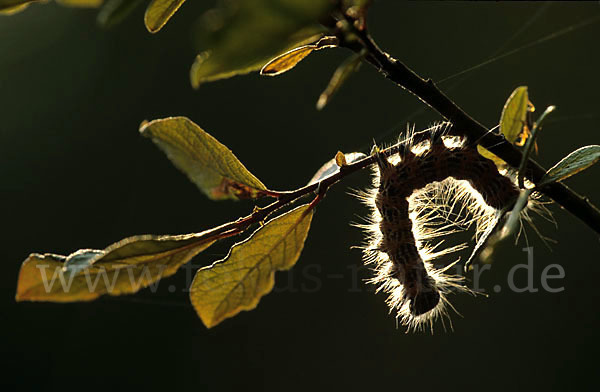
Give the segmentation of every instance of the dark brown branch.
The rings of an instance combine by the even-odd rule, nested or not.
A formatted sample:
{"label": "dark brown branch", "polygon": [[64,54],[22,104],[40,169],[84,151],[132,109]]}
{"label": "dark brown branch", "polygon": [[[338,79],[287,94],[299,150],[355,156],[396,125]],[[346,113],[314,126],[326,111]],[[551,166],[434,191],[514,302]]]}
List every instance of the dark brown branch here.
{"label": "dark brown branch", "polygon": [[[354,29],[353,33],[357,35],[360,40],[345,40],[342,36],[341,45],[351,49],[357,53],[366,50],[365,60],[376,68],[387,78],[410,92],[453,124],[455,129],[471,140],[476,141],[515,168],[519,167],[522,157],[521,152],[505,140],[503,136],[490,132],[487,128],[471,117],[449,98],[429,79],[423,79],[401,62],[393,58],[379,48],[365,30]],[[537,190],[553,200],[598,233],[600,233],[600,210],[589,201],[587,197],[581,196],[562,183],[552,183]],[[536,185],[547,171],[534,160],[529,159],[525,176]]]}

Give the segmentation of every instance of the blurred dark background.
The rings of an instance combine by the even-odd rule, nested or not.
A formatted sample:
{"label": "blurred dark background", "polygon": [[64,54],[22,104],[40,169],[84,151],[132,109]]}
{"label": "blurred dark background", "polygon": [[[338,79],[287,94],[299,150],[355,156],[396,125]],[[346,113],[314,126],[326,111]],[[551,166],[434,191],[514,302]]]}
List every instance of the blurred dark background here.
{"label": "blurred dark background", "polygon": [[[79,248],[100,248],[132,234],[174,234],[200,231],[252,211],[252,202],[210,202],[137,130],[141,121],[176,115],[188,116],[230,147],[247,167],[272,189],[293,189],[304,184],[337,151],[368,151],[373,139],[390,143],[409,121],[421,128],[440,118],[429,109],[411,117],[423,104],[364,65],[322,112],[315,111],[315,101],[337,65],[349,54],[342,48],[313,54],[293,71],[273,79],[252,74],[204,85],[196,92],[189,86],[189,68],[195,55],[192,32],[199,15],[214,2],[188,1],[159,34],[149,35],[143,25],[143,6],[122,24],[108,31],[96,26],[96,11],[64,8],[53,5],[33,6],[19,15],[0,18],[0,181],[2,229],[2,382],[11,390],[88,390],[130,387],[153,390],[263,390],[380,389],[555,390],[596,387],[596,358],[600,345],[595,332],[600,324],[596,287],[600,271],[598,235],[556,206],[551,206],[559,228],[538,219],[541,232],[559,241],[549,251],[530,228],[526,233],[534,252],[533,280],[538,293],[515,293],[507,289],[507,278],[513,265],[526,263],[525,240],[499,248],[493,267],[482,274],[479,287],[491,296],[455,295],[450,299],[462,316],[453,315],[454,331],[410,334],[398,329],[381,296],[363,282],[370,274],[360,266],[361,231],[350,226],[367,212],[348,192],[348,188],[365,188],[370,182],[366,171],[333,188],[319,209],[303,253],[294,271],[277,275],[276,292],[264,297],[255,311],[243,313],[208,331],[193,311],[185,291],[190,279],[184,271],[162,282],[155,294],[146,289],[135,295],[80,304],[14,303],[19,264],[32,252],[67,254]],[[372,34],[382,47],[423,75],[438,81],[480,62],[600,14],[598,3],[395,2],[377,1],[369,15]],[[558,107],[541,133],[539,162],[548,167],[581,145],[598,143],[600,56],[597,46],[600,23],[593,23],[440,84],[464,109],[489,127],[498,122],[503,103],[515,87],[527,84],[538,114],[550,103]],[[568,184],[600,205],[597,167],[568,180]],[[563,292],[549,294],[539,286],[542,272],[549,264],[561,264],[566,277],[551,282]],[[231,243],[215,245],[194,259],[192,270],[223,257]],[[521,288],[527,277],[522,269],[515,275]]]}

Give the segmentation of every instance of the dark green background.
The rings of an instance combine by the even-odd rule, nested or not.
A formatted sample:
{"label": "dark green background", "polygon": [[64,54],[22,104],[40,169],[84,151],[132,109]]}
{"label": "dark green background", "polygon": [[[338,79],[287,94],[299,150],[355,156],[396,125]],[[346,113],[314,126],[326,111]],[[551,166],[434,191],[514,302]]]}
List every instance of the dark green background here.
{"label": "dark green background", "polygon": [[[566,271],[562,293],[511,293],[505,286],[510,267],[526,262],[525,241],[502,247],[491,270],[483,274],[481,286],[490,297],[461,295],[450,298],[463,317],[453,315],[454,332],[444,332],[439,324],[436,334],[404,334],[385,307],[383,295],[373,295],[362,281],[370,275],[363,269],[353,281],[352,271],[361,265],[361,252],[349,248],[362,242],[360,231],[348,225],[367,213],[344,187],[364,188],[370,182],[365,171],[332,190],[317,212],[305,249],[293,273],[278,275],[277,292],[264,297],[256,311],[245,312],[209,331],[202,324],[187,300],[185,271],[162,282],[157,293],[145,290],[135,295],[80,304],[14,303],[18,267],[30,252],[69,253],[80,248],[101,248],[131,234],[187,233],[202,230],[250,212],[251,202],[210,202],[137,130],[139,122],[174,115],[187,115],[232,149],[251,171],[272,189],[292,189],[304,184],[316,169],[338,151],[367,150],[374,139],[391,142],[421,103],[365,65],[322,113],[313,108],[333,69],[349,54],[341,49],[315,53],[292,72],[277,78],[262,78],[254,74],[205,85],[195,92],[189,85],[188,71],[195,54],[192,31],[198,15],[213,1],[188,1],[159,35],[148,35],[143,26],[141,8],[121,25],[107,32],[95,26],[95,11],[35,5],[20,15],[0,18],[0,175],[2,238],[2,381],[12,390],[113,390],[125,387],[156,390],[320,390],[324,389],[369,390],[457,389],[476,390],[546,390],[596,386],[598,342],[598,236],[574,218],[552,205],[559,227],[540,223],[543,233],[559,241],[549,252],[530,228],[527,233],[535,254],[535,287],[545,266],[560,263]],[[540,136],[540,162],[548,167],[579,146],[598,143],[600,69],[599,22],[467,73],[465,80],[448,94],[487,127],[497,124],[504,101],[515,87],[526,83],[539,114],[550,103],[559,106]],[[504,44],[543,7],[534,3],[415,2],[377,1],[369,15],[372,33],[381,46],[423,75],[438,80],[483,61]],[[549,5],[535,22],[502,50],[509,50],[600,13],[598,2]],[[600,205],[597,167],[567,181]],[[228,244],[212,247],[192,261],[197,268],[225,256]],[[410,118],[419,128],[439,119],[432,111]],[[448,91],[462,77],[441,84]],[[506,288],[500,294],[492,293],[496,284]]]}

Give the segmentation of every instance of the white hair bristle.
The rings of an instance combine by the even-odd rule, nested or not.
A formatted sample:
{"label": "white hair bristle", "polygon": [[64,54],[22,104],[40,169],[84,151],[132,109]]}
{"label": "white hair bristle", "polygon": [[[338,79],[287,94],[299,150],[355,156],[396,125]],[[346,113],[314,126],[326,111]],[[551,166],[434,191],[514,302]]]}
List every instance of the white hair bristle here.
{"label": "white hair bristle", "polygon": [[[444,318],[450,320],[448,309],[455,310],[446,297],[449,293],[457,291],[472,293],[465,285],[463,276],[449,273],[459,260],[455,261],[441,268],[435,267],[432,261],[438,258],[465,248],[464,244],[439,249],[443,241],[438,239],[453,233],[466,230],[474,225],[477,237],[498,221],[499,210],[487,204],[481,193],[474,188],[472,181],[456,179],[451,175],[441,181],[433,181],[414,191],[407,197],[414,241],[420,258],[433,287],[439,294],[439,302],[429,310],[422,314],[411,308],[411,303],[416,297],[411,298],[404,284],[398,278],[398,265],[391,260],[387,250],[382,248],[382,244],[386,243],[381,228],[383,217],[377,205],[381,185],[380,168],[376,167],[374,171],[373,186],[370,190],[359,192],[355,194],[372,210],[367,224],[357,225],[365,230],[368,238],[363,248],[365,264],[373,266],[374,275],[370,282],[378,286],[377,291],[388,293],[387,303],[401,325],[406,326],[408,330],[422,330],[428,327],[432,332],[434,323],[439,318],[445,326]],[[448,127],[448,123],[442,123],[428,130],[430,137],[423,138],[423,132],[418,134],[411,128],[401,138],[399,152],[388,157],[383,164],[398,168],[406,155],[417,161],[432,151],[433,144],[443,142],[443,146],[450,152],[475,148],[467,145],[464,138],[446,135],[445,131]],[[523,214],[525,220],[531,221],[526,210]],[[469,164],[462,168],[468,171]]]}

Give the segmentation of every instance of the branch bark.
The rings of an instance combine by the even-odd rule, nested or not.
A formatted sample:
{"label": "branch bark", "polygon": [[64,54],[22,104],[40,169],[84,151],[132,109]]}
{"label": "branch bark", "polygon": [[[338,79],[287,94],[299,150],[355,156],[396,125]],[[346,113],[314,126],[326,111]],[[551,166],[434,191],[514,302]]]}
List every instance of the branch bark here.
{"label": "branch bark", "polygon": [[[362,30],[354,29],[353,33],[358,36],[359,40],[349,40],[342,36],[340,46],[344,46],[358,53],[366,50],[365,61],[373,66],[388,79],[413,94],[423,102],[435,110],[447,120],[451,122],[456,130],[471,140],[475,141],[505,161],[514,168],[518,168],[522,158],[521,152],[511,144],[501,135],[493,133],[480,123],[471,117],[441,91],[432,80],[422,78],[404,64],[380,49],[368,33],[366,29]],[[590,202],[588,198],[580,195],[562,183],[558,182],[541,187],[536,190],[553,200],[566,210],[578,218],[600,235],[600,210]],[[529,158],[524,175],[536,185],[547,171],[533,160]]]}

